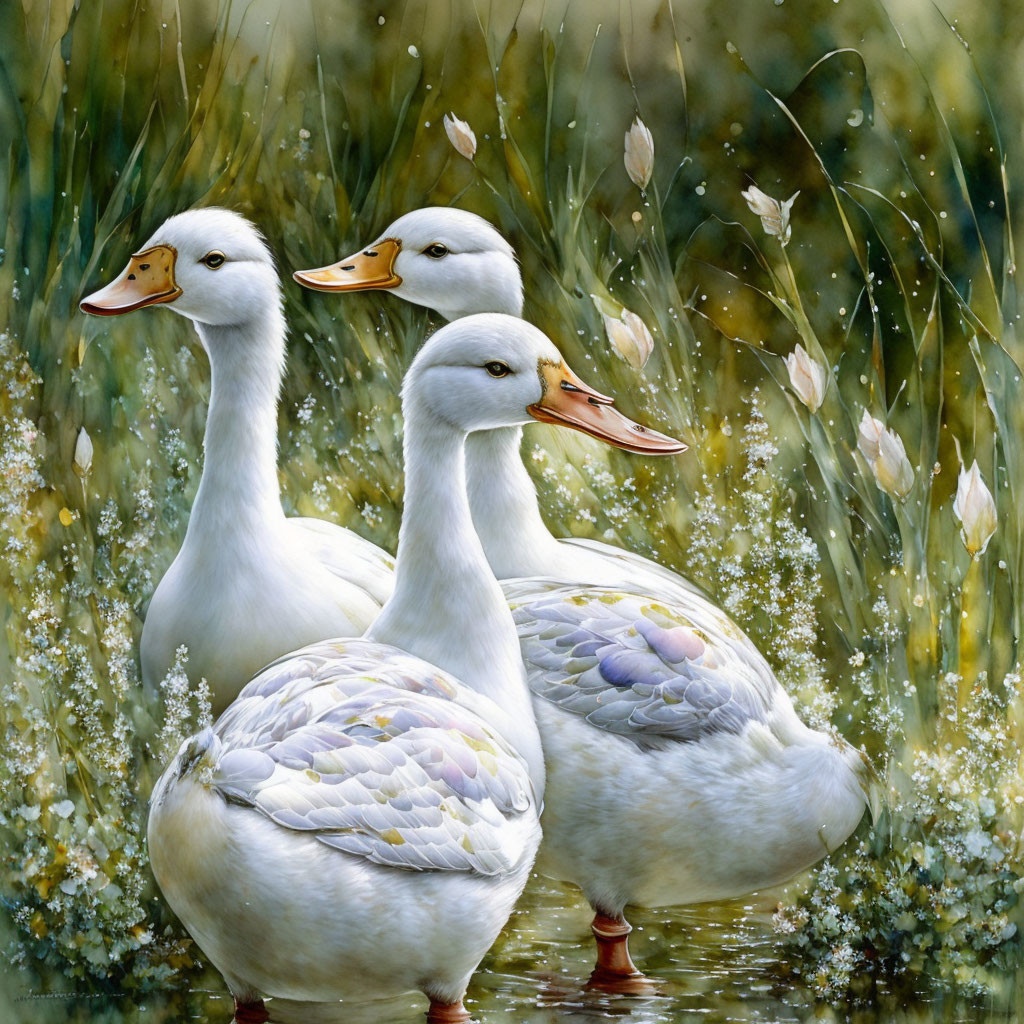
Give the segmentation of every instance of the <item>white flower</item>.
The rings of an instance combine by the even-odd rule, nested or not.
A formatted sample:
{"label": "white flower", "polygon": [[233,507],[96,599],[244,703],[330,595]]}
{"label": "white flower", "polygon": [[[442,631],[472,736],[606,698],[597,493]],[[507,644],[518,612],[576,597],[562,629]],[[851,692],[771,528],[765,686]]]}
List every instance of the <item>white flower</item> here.
{"label": "white flower", "polygon": [[885,426],[883,422],[871,416],[865,407],[858,431],[858,448],[870,465],[879,457],[880,440],[885,431]]}
{"label": "white flower", "polygon": [[52,811],[62,818],[67,818],[75,811],[75,805],[69,798],[52,805]]}
{"label": "white flower", "polygon": [[953,510],[962,526],[961,537],[966,548],[973,558],[982,555],[997,527],[997,513],[993,497],[981,476],[976,459],[968,471],[961,467]]}
{"label": "white flower", "polygon": [[755,186],[751,186],[749,190],[741,192],[751,211],[759,216],[763,230],[768,234],[779,238],[784,247],[791,238],[790,211],[799,191],[781,204],[776,200],[763,192]]}
{"label": "white flower", "polygon": [[617,352],[632,366],[637,369],[642,369],[653,351],[653,339],[644,321],[636,314],[624,308],[619,319],[603,315],[605,329],[609,340]]}
{"label": "white flower", "polygon": [[858,448],[871,467],[877,485],[892,496],[904,500],[914,484],[914,474],[901,439],[893,430],[887,430],[883,422],[871,416],[865,408],[858,430]]}
{"label": "white flower", "polygon": [[793,352],[784,359],[789,373],[791,385],[796,394],[812,413],[816,412],[822,402],[827,384],[826,370],[822,365],[810,357],[804,348],[798,344]]}
{"label": "white flower", "polygon": [[472,161],[475,155],[477,144],[475,134],[468,123],[459,119],[452,113],[451,115],[445,114],[443,120],[445,129],[452,146],[465,158]]}
{"label": "white flower", "polygon": [[914,484],[914,473],[906,454],[902,439],[890,428],[880,435],[878,443],[879,454],[871,465],[877,485],[892,496],[904,501]]}
{"label": "white flower", "polygon": [[78,432],[73,459],[73,468],[79,476],[84,477],[89,473],[92,464],[94,449],[89,435],[84,427]]}
{"label": "white flower", "polygon": [[631,181],[641,189],[646,189],[653,171],[654,153],[653,135],[640,118],[636,117],[629,131],[625,134],[624,145],[624,164]]}

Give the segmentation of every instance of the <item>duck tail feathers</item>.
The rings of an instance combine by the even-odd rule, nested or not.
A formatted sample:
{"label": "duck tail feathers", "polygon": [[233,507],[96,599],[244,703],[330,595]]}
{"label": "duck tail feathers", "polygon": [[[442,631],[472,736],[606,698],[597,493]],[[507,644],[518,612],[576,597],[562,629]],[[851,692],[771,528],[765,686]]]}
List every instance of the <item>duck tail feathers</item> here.
{"label": "duck tail feathers", "polygon": [[179,750],[175,774],[177,779],[182,779],[191,773],[198,772],[205,768],[212,768],[218,761],[222,745],[220,739],[208,725],[198,733],[185,740]]}

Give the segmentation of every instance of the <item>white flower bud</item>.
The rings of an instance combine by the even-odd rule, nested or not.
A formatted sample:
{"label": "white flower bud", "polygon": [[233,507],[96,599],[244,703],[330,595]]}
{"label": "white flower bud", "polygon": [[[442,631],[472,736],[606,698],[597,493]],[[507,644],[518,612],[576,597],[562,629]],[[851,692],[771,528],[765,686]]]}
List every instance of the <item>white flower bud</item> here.
{"label": "white flower bud", "polygon": [[892,496],[904,501],[914,484],[914,473],[906,454],[902,439],[890,428],[879,436],[879,455],[871,465],[878,486]]}
{"label": "white flower bud", "polygon": [[452,113],[451,115],[445,114],[443,118],[444,126],[449,139],[455,150],[467,159],[472,161],[475,155],[477,144],[475,134],[468,123],[459,119]]}
{"label": "white flower bud", "polygon": [[644,190],[649,182],[653,171],[654,153],[653,135],[640,118],[636,117],[630,129],[625,135],[624,164],[630,178],[637,187]]}
{"label": "white flower bud", "polygon": [[79,476],[84,477],[89,473],[92,464],[94,449],[89,435],[83,426],[79,432],[76,442],[73,459],[73,469]]}
{"label": "white flower bud", "polygon": [[883,422],[871,416],[865,407],[858,431],[858,448],[870,465],[879,457],[880,438],[885,431],[885,426]]}
{"label": "white flower bud", "polygon": [[613,347],[634,369],[642,369],[653,351],[653,339],[644,321],[636,314],[624,308],[620,319],[604,315],[603,319],[607,336]]}
{"label": "white flower bud", "polygon": [[997,527],[997,512],[993,497],[981,476],[976,459],[969,470],[961,468],[953,510],[962,525],[961,537],[966,548],[973,558],[982,555]]}
{"label": "white flower bud", "polygon": [[827,376],[825,368],[811,357],[799,343],[795,349],[785,360],[793,390],[812,413],[816,412],[822,402],[827,384]]}
{"label": "white flower bud", "polygon": [[748,190],[740,192],[751,211],[760,218],[763,230],[769,235],[779,238],[782,245],[786,245],[791,238],[790,212],[799,191],[781,204],[776,200],[763,192],[754,185]]}

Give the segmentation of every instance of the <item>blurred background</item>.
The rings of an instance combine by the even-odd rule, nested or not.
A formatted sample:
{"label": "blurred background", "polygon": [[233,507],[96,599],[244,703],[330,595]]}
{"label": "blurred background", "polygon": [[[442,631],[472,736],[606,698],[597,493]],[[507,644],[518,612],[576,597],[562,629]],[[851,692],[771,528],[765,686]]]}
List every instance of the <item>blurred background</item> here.
{"label": "blurred background", "polygon": [[[555,533],[599,537],[656,557],[703,585],[761,646],[808,721],[834,727],[874,759],[886,804],[831,860],[786,887],[735,904],[635,915],[634,954],[661,987],[641,1000],[582,995],[590,960],[588,912],[578,893],[537,880],[470,989],[470,1007],[485,1021],[841,1020],[1016,1020],[1021,971],[1024,685],[1018,660],[1024,605],[1024,411],[1015,260],[1022,162],[1024,9],[1018,2],[770,0],[554,2],[271,0],[22,0],[0,5],[0,569],[4,594],[0,684],[1,937],[9,953],[0,999],[6,1020],[228,1020],[230,1000],[154,889],[144,851],[145,806],[171,737],[196,727],[199,711],[169,679],[162,702],[142,694],[136,652],[146,601],[180,545],[200,471],[209,368],[188,322],[158,308],[107,321],[80,315],[77,300],[115,275],[166,216],[195,205],[229,205],[261,225],[284,271],[328,263],[372,240],[397,215],[423,205],[458,205],[491,219],[518,250],[526,284],[526,316],[553,336],[573,365],[632,414],[687,440],[692,449],[675,460],[648,461],[537,426],[527,431],[526,455]],[[379,293],[331,298],[303,291],[284,273],[290,352],[280,411],[280,467],[287,511],[333,519],[394,550],[402,498],[399,380],[432,323],[427,313]],[[638,116],[654,138],[652,177],[641,189],[623,166],[623,137]],[[604,317],[639,315],[654,342],[648,363],[611,342]],[[996,518],[981,525],[956,495],[961,468],[976,461]],[[790,240],[768,232],[740,193],[754,186],[788,208]],[[472,161],[452,148],[441,120],[446,112],[468,121],[477,139]],[[416,1020],[423,1010],[414,1002],[370,1011],[368,1020]],[[320,1020],[314,1011],[275,1005],[280,1019]],[[785,358],[803,349],[794,377]]]}

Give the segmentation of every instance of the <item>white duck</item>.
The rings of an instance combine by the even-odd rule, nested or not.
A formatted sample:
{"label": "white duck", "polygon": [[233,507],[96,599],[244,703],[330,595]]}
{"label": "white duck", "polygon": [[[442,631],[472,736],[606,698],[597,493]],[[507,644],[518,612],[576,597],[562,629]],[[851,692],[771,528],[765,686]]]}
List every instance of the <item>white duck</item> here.
{"label": "white duck", "polygon": [[109,317],[160,304],[192,320],[212,366],[211,394],[204,441],[205,463],[182,547],[152,597],[143,628],[141,658],[144,684],[155,688],[165,676],[180,645],[188,646],[188,673],[193,682],[205,677],[212,689],[215,712],[225,708],[257,670],[284,653],[324,637],[360,634],[374,618],[391,590],[393,561],[384,551],[354,533],[326,521],[285,516],[281,504],[276,462],[277,403],[285,357],[285,329],[279,282],[271,254],[257,230],[237,213],[212,207],[185,212],[166,220],[114,282],[81,301],[82,311]]}
{"label": "white duck", "polygon": [[[394,591],[372,628],[361,639],[324,641],[288,655],[260,672],[213,727],[186,741],[154,791],[149,827],[150,862],[165,897],[225,979],[236,1000],[240,1020],[266,1020],[261,995],[320,1001],[421,989],[431,1001],[429,1021],[467,1020],[461,1002],[469,977],[505,922],[526,881],[541,836],[538,820],[545,768],[512,617],[473,528],[465,487],[464,446],[467,431],[508,426],[536,417],[565,421],[617,444],[636,428],[572,375],[547,337],[518,318],[482,314],[444,328],[417,354],[404,385],[406,491]],[[651,431],[646,442],[655,451],[673,443]]]}
{"label": "white duck", "polygon": [[[786,880],[844,842],[862,818],[870,769],[862,755],[840,739],[805,727],[758,649],[724,613],[681,576],[645,558],[601,542],[555,539],[542,521],[533,484],[520,458],[520,427],[473,434],[467,446],[467,474],[474,525],[515,614],[549,772],[539,871],[578,884],[593,907],[598,956],[592,984],[622,990],[643,987],[628,952],[626,905],[664,906],[734,897]],[[370,249],[325,268],[295,273],[298,282],[325,292],[383,288],[450,317],[487,309],[520,316],[523,290],[514,252],[489,223],[464,211],[430,207],[404,215]]]}

